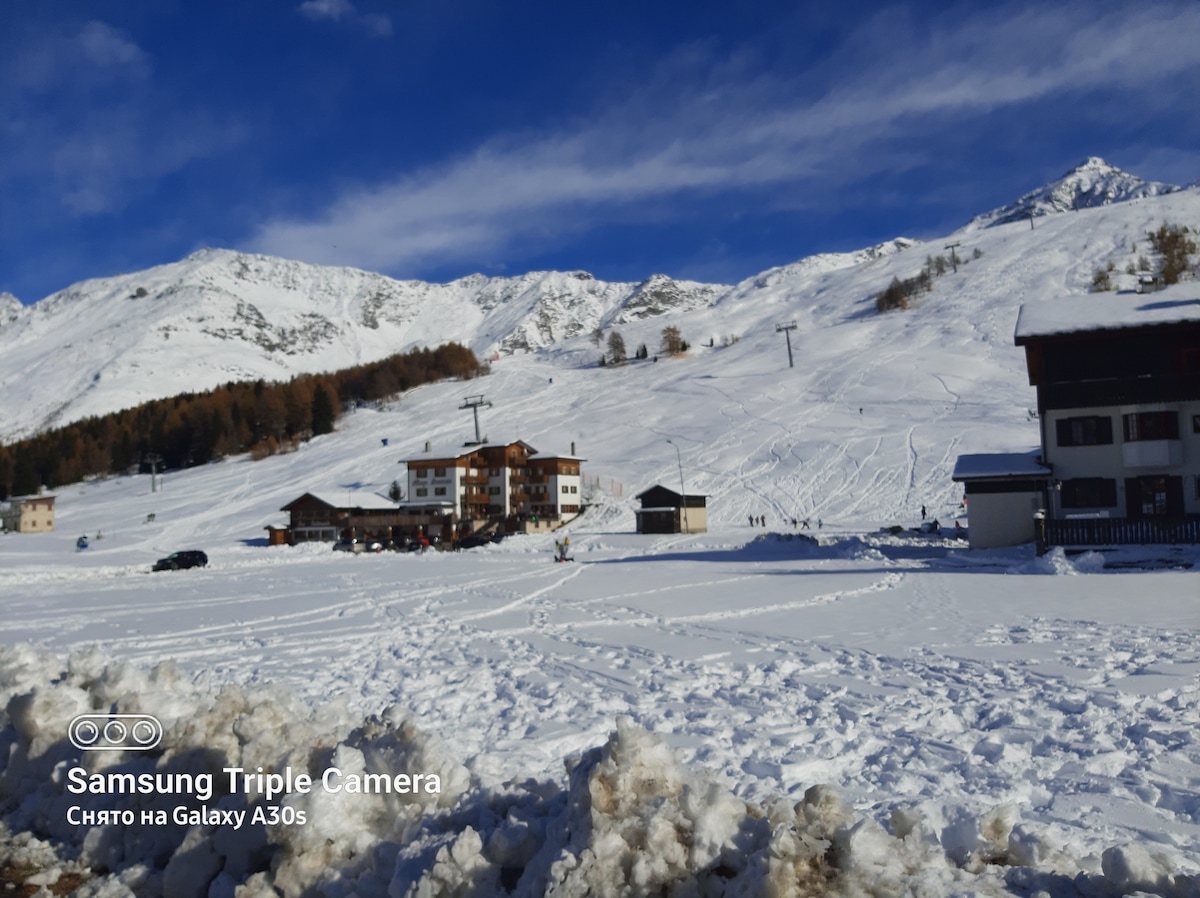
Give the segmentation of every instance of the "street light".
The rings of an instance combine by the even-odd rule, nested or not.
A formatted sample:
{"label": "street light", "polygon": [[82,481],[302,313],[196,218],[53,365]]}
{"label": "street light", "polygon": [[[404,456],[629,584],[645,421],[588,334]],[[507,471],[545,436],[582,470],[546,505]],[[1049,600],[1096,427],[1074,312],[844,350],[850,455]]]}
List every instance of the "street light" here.
{"label": "street light", "polygon": [[681,487],[682,517],[683,515],[683,528],[685,533],[690,533],[690,528],[688,524],[686,499],[680,449],[671,439],[665,440],[676,449],[679,471]]}

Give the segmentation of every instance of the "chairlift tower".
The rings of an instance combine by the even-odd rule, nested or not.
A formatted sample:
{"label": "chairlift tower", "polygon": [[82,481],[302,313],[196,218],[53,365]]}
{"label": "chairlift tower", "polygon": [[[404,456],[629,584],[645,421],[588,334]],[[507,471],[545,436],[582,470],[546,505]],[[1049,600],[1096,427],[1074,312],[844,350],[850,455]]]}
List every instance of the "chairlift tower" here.
{"label": "chairlift tower", "polygon": [[793,321],[787,324],[776,325],[776,332],[785,332],[789,362],[789,368],[794,368],[793,354],[790,342],[790,331],[797,328],[797,323]]}
{"label": "chairlift tower", "polygon": [[152,492],[157,492],[161,491],[161,482],[158,473],[158,466],[162,461],[162,455],[155,453],[148,453],[142,458],[146,463],[150,464],[152,480],[151,479]]}
{"label": "chairlift tower", "polygon": [[951,260],[954,273],[957,273],[957,259],[955,251],[955,248],[961,245],[960,243],[956,242],[945,245],[944,249],[949,249],[951,253]]}
{"label": "chairlift tower", "polygon": [[464,446],[476,446],[483,445],[487,440],[486,436],[481,436],[478,413],[479,408],[484,407],[491,407],[493,404],[489,401],[485,401],[482,394],[475,396],[471,396],[465,397],[464,404],[460,406],[460,410],[469,409],[473,410],[475,434],[475,440],[464,443]]}

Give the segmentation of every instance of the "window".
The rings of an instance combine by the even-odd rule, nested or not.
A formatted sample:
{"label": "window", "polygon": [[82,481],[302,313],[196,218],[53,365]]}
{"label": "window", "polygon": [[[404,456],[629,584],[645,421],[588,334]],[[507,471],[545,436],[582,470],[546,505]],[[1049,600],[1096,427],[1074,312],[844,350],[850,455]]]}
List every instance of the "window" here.
{"label": "window", "polygon": [[416,478],[426,478],[428,475],[428,469],[418,469],[414,472]]}
{"label": "window", "polygon": [[491,486],[488,491],[490,495],[499,495],[501,492],[501,488],[498,486]]}
{"label": "window", "polygon": [[575,486],[573,484],[570,488],[570,493],[575,494],[577,494],[578,490],[579,489]]}
{"label": "window", "polygon": [[1125,441],[1142,441],[1179,439],[1178,414],[1173,411],[1159,411],[1127,414],[1123,416],[1124,436]]}
{"label": "window", "polygon": [[501,469],[497,467],[493,467],[489,469],[489,475],[493,477],[501,476]]}
{"label": "window", "polygon": [[1061,502],[1063,508],[1087,508],[1114,507],[1117,503],[1116,483],[1115,479],[1097,478],[1078,478],[1062,481]]}
{"label": "window", "polygon": [[428,495],[428,489],[424,487],[418,487],[415,492],[418,497],[424,497]]}
{"label": "window", "polygon": [[562,493],[566,494],[569,493],[569,489],[567,485],[563,485],[561,488]]}
{"label": "window", "polygon": [[446,474],[446,468],[444,467],[434,468],[434,477],[444,477]]}
{"label": "window", "polygon": [[447,493],[446,487],[434,487],[434,496],[445,496]]}
{"label": "window", "polygon": [[1109,444],[1113,443],[1112,420],[1109,416],[1083,416],[1059,419],[1056,423],[1058,446],[1062,447]]}
{"label": "window", "polygon": [[1184,513],[1183,488],[1183,478],[1178,476],[1144,476],[1126,479],[1126,493],[1127,515],[1132,518],[1161,517],[1171,517],[1180,516]]}

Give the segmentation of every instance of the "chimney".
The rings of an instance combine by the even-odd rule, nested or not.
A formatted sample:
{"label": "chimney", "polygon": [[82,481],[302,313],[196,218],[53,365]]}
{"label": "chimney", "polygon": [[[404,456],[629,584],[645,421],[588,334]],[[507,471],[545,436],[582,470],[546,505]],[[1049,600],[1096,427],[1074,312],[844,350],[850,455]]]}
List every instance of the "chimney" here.
{"label": "chimney", "polygon": [[575,456],[576,454],[576,445],[575,441],[572,441],[571,444],[570,455]]}
{"label": "chimney", "polygon": [[431,441],[426,441],[424,445],[424,449],[425,453],[431,453]]}

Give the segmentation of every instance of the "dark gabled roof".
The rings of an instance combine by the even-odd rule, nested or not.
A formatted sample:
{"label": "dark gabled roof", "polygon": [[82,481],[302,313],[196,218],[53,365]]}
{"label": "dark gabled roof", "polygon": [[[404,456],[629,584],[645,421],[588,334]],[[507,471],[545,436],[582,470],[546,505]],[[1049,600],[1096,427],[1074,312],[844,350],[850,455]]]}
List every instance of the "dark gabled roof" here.
{"label": "dark gabled roof", "polygon": [[307,492],[281,508],[281,510],[290,512],[293,507],[308,499],[334,510],[350,511],[359,509],[366,510],[395,511],[396,504],[387,498],[372,492],[358,490],[345,497],[347,501],[342,501],[335,495]]}
{"label": "dark gabled roof", "polygon": [[707,496],[700,494],[690,494],[682,495],[678,492],[657,484],[634,496],[642,503],[643,509],[658,508],[679,508],[684,506],[691,507],[705,507]]}

